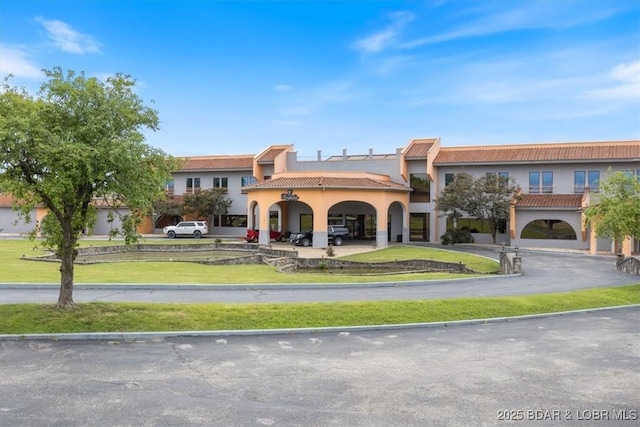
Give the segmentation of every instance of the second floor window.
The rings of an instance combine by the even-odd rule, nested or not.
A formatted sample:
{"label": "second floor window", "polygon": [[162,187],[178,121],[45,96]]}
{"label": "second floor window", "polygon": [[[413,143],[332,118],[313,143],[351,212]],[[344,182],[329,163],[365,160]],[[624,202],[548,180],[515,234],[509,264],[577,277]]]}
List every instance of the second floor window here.
{"label": "second floor window", "polygon": [[584,171],[575,171],[574,174],[574,193],[583,193],[585,188],[586,180],[586,172]]}
{"label": "second floor window", "polygon": [[419,173],[417,174],[410,174],[410,185],[413,190],[410,194],[410,202],[417,203],[426,203],[430,202],[430,181],[426,173]]}
{"label": "second floor window", "polygon": [[538,172],[530,172],[529,175],[529,193],[540,193],[540,173]]}
{"label": "second floor window", "polygon": [[186,187],[186,193],[191,194],[200,191],[200,178],[187,178]]}
{"label": "second floor window", "polygon": [[445,176],[445,186],[453,182],[455,178],[455,174],[451,173],[446,173]]}
{"label": "second floor window", "polygon": [[226,177],[214,177],[213,180],[213,188],[222,190],[223,193],[228,193],[228,178]]}
{"label": "second floor window", "polygon": [[257,180],[255,177],[251,176],[243,176],[241,179],[241,185],[242,187],[253,184],[257,182]]}
{"label": "second floor window", "polygon": [[535,194],[540,193],[553,193],[553,172],[549,171],[537,172],[539,171],[529,172],[529,193]]}
{"label": "second floor window", "polygon": [[595,192],[599,192],[600,171],[589,171],[588,174],[588,186],[590,191]]}

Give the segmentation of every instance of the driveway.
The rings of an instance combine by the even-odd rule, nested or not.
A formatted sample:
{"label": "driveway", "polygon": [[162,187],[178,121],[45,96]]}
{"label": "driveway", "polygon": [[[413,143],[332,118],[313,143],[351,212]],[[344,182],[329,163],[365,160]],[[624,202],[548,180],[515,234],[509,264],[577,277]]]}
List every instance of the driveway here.
{"label": "driveway", "polygon": [[382,331],[187,338],[169,338],[150,341],[4,341],[0,342],[0,426],[177,426],[190,425],[259,426],[439,426],[534,425],[625,426],[638,425],[640,386],[640,311],[636,307],[615,310],[488,324]]}

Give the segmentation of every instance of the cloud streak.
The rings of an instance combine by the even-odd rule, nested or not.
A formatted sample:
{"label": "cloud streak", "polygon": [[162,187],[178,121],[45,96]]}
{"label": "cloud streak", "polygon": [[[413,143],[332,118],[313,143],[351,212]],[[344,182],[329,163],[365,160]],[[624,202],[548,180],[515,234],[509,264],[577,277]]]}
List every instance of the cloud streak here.
{"label": "cloud streak", "polygon": [[90,35],[81,33],[75,30],[65,22],[58,20],[46,20],[43,18],[39,17],[35,20],[41,24],[47,33],[47,36],[56,48],[64,52],[81,55],[88,53],[96,53],[100,52],[100,44]]}
{"label": "cloud streak", "polygon": [[39,67],[32,62],[27,52],[23,48],[1,44],[0,47],[0,57],[1,71],[3,76],[10,74],[18,78],[35,79],[40,79],[43,75]]}
{"label": "cloud streak", "polygon": [[399,34],[406,25],[416,17],[408,12],[396,12],[391,14],[390,13],[391,22],[387,27],[380,31],[367,37],[356,41],[354,44],[355,49],[360,51],[366,54],[377,53],[396,43]]}

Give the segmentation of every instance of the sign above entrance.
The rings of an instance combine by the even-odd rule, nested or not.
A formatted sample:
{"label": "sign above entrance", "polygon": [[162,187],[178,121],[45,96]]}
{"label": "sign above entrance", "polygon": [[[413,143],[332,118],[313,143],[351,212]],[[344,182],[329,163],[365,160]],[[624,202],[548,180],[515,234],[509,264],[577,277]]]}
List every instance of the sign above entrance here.
{"label": "sign above entrance", "polygon": [[285,201],[297,201],[299,198],[299,196],[295,194],[293,194],[293,190],[292,189],[288,189],[286,193],[282,193],[281,195],[281,199]]}

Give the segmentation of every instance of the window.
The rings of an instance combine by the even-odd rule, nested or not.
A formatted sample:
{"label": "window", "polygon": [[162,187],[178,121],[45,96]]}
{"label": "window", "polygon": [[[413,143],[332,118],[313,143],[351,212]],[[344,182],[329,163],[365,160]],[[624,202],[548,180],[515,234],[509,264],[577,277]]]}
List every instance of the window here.
{"label": "window", "polygon": [[[472,233],[490,234],[491,233],[489,225],[484,221],[474,218],[458,218],[455,222],[457,229],[468,229]],[[504,234],[506,232],[507,220],[501,220],[497,228],[498,233]],[[454,230],[454,220],[450,218],[447,218],[446,223],[446,230],[450,231]]]}
{"label": "window", "polygon": [[345,224],[345,220],[344,215],[340,214],[328,214],[328,225],[332,225],[341,226]]}
{"label": "window", "polygon": [[549,171],[537,172],[539,171],[529,172],[529,193],[553,193],[553,172]]}
{"label": "window", "polygon": [[502,188],[507,186],[509,182],[509,173],[507,172],[497,172],[499,173],[492,172],[488,172],[487,171],[486,176],[487,181],[489,181],[493,179],[497,179],[497,181],[498,185]]}
{"label": "window", "polygon": [[257,180],[255,177],[251,176],[243,176],[241,179],[241,185],[242,187],[253,184],[257,182]]}
{"label": "window", "polygon": [[540,193],[540,172],[530,172],[529,175],[529,193]]}
{"label": "window", "polygon": [[595,192],[599,192],[599,186],[600,172],[598,171],[589,171],[588,174],[588,187],[590,191]]}
{"label": "window", "polygon": [[221,215],[221,226],[226,227],[247,227],[247,215]]}
{"label": "window", "polygon": [[448,185],[454,181],[455,175],[456,174],[450,173],[446,173],[445,176],[445,186]]}
{"label": "window", "polygon": [[410,185],[413,190],[410,194],[410,202],[417,203],[426,203],[430,202],[430,181],[426,173],[419,173],[417,174],[410,174]]}
{"label": "window", "polygon": [[200,191],[200,178],[187,178],[186,191],[187,194],[191,194]]}
{"label": "window", "polygon": [[171,181],[167,183],[166,187],[166,191],[169,195],[173,195],[175,190],[175,186],[174,181]]}
{"label": "window", "polygon": [[223,194],[228,192],[228,178],[226,177],[214,177],[213,180],[213,188],[222,190]]}
{"label": "window", "polygon": [[638,170],[637,171],[636,177],[639,182],[640,180],[640,169]]}
{"label": "window", "polygon": [[553,193],[553,172],[549,171],[543,171],[542,174],[542,192],[545,193]]}
{"label": "window", "polygon": [[586,175],[585,171],[575,171],[574,174],[574,193],[583,193],[585,188],[585,183]]}

